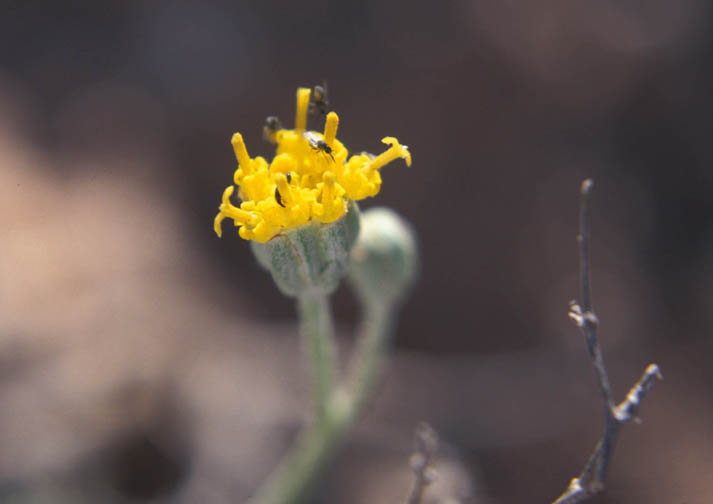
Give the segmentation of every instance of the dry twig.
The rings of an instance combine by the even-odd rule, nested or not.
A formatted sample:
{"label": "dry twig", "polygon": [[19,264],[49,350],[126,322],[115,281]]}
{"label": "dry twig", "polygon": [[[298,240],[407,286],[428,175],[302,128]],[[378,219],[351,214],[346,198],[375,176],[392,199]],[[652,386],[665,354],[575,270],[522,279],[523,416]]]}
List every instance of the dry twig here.
{"label": "dry twig", "polygon": [[407,504],[421,504],[423,495],[426,488],[435,478],[435,472],[431,466],[432,459],[438,449],[438,436],[434,429],[424,421],[417,426],[414,440],[415,444],[414,451],[410,458],[410,466],[415,475],[414,485],[407,501]]}
{"label": "dry twig", "polygon": [[603,490],[607,467],[614,450],[619,429],[624,424],[633,420],[638,421],[637,413],[641,401],[652,388],[656,378],[663,379],[657,364],[650,364],[636,383],[630,390],[625,400],[617,405],[613,399],[603,359],[597,338],[598,319],[592,309],[590,277],[590,256],[589,203],[593,180],[585,179],[581,187],[580,232],[578,238],[580,253],[580,304],[575,301],[570,302],[569,316],[581,330],[585,337],[588,351],[594,367],[599,386],[605,405],[605,426],[603,435],[579,476],[573,479],[565,492],[553,504],[571,504],[580,502],[598,493]]}

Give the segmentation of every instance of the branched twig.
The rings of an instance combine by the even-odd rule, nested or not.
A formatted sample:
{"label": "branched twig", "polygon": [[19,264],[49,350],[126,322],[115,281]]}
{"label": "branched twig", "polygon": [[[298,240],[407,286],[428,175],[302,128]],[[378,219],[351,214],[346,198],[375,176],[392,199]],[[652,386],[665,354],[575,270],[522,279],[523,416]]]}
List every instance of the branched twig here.
{"label": "branched twig", "polygon": [[410,458],[410,466],[415,475],[414,485],[407,501],[407,504],[421,504],[423,495],[425,489],[435,478],[435,472],[430,465],[433,457],[438,449],[438,434],[425,422],[417,426],[415,434],[415,443],[414,452]]}
{"label": "branched twig", "polygon": [[580,502],[603,490],[607,467],[613,453],[619,429],[622,425],[633,420],[638,421],[637,413],[641,401],[652,388],[656,378],[663,379],[657,364],[650,364],[641,377],[628,393],[626,399],[617,405],[613,398],[601,351],[597,339],[597,330],[599,321],[592,308],[590,277],[590,257],[589,202],[593,181],[587,178],[581,185],[580,231],[578,238],[580,253],[580,295],[581,303],[571,301],[569,316],[583,332],[598,381],[599,388],[605,404],[605,426],[603,435],[579,476],[572,480],[567,490],[553,504],[571,504]]}

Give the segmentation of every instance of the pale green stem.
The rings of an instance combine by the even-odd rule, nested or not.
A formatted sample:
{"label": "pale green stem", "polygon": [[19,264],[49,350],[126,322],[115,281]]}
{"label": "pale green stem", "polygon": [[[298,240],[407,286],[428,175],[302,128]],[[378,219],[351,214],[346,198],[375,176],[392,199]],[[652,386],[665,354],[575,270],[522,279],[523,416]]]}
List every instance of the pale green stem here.
{"label": "pale green stem", "polygon": [[365,403],[372,394],[375,387],[380,381],[385,361],[388,353],[387,348],[395,319],[396,309],[389,305],[372,302],[371,306],[367,306],[356,348],[350,362],[349,373],[346,392],[351,400],[354,411],[358,414],[362,409]]}
{"label": "pale green stem", "polygon": [[[338,389],[332,388],[326,400],[322,420],[304,428],[291,450],[283,459],[277,468],[268,478],[252,500],[250,504],[294,504],[306,498],[310,489],[359,415],[366,401],[370,396],[381,374],[385,358],[386,348],[395,313],[390,307],[372,307],[367,308],[354,356],[351,360],[349,377],[345,387]],[[304,336],[308,327],[321,327],[314,315],[321,312],[320,321],[324,315],[322,308],[328,310],[325,299],[320,302],[300,298],[301,327]],[[317,377],[327,370],[316,370]],[[310,358],[311,365],[319,363]],[[311,316],[311,322],[306,319]]]}
{"label": "pale green stem", "polygon": [[336,368],[336,351],[334,339],[334,332],[331,311],[328,298],[325,294],[309,292],[298,296],[298,308],[300,323],[300,333],[304,350],[312,376],[312,385],[315,411],[317,421],[321,422],[326,420],[329,399],[335,386]]}
{"label": "pale green stem", "polygon": [[278,466],[263,484],[254,497],[250,500],[250,504],[295,504],[306,498],[313,485],[336,449],[350,426],[352,417],[349,406],[343,403],[341,407],[329,407],[329,413],[323,422],[317,422],[304,428],[297,438],[289,453],[284,457]]}

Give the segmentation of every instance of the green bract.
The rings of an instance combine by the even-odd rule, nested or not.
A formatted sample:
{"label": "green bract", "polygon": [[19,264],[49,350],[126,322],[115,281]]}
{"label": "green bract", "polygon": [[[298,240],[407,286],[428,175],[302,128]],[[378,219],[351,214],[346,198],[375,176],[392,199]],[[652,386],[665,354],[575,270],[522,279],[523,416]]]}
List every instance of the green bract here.
{"label": "green bract", "polygon": [[251,242],[252,249],[260,265],[270,271],[280,291],[289,296],[297,296],[310,293],[325,295],[332,293],[348,270],[350,252],[356,241],[360,226],[359,210],[355,202],[349,201],[346,214],[334,222],[327,224],[313,222],[283,233],[264,243]]}

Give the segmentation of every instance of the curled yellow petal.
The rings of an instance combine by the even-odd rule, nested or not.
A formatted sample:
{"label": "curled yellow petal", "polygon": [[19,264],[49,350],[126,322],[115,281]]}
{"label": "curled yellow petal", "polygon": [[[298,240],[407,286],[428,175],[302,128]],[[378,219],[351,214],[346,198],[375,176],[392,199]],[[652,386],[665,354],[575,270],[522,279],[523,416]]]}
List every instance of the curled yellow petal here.
{"label": "curled yellow petal", "polygon": [[400,144],[396,138],[392,137],[384,137],[381,142],[390,145],[390,148],[373,159],[372,159],[368,168],[370,170],[374,170],[379,169],[390,162],[398,158],[403,158],[406,162],[407,166],[411,166],[411,156],[407,146]]}
{"label": "curled yellow petal", "polygon": [[249,224],[250,225],[254,225],[256,221],[256,215],[253,213],[237,207],[230,202],[230,198],[234,192],[234,186],[228,186],[224,191],[221,204],[219,207],[219,213],[214,220],[214,230],[220,238],[222,235],[222,221],[227,217],[232,218],[236,226]]}
{"label": "curled yellow petal", "polygon": [[222,236],[222,222],[226,215],[221,212],[219,212],[216,216],[214,220],[214,231],[220,239]]}

